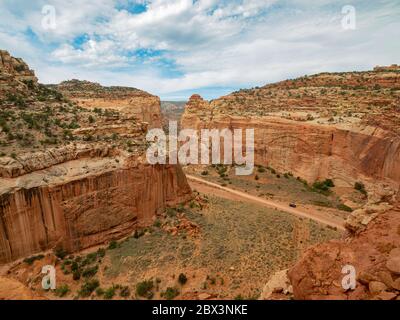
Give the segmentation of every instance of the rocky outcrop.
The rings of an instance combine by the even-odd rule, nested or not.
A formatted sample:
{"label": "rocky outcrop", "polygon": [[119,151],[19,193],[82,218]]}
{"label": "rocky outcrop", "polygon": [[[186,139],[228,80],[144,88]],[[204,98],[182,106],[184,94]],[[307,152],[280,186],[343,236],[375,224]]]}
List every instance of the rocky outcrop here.
{"label": "rocky outcrop", "polygon": [[10,92],[16,92],[20,93],[26,91],[28,84],[35,85],[37,84],[37,79],[33,71],[29,69],[28,65],[21,59],[12,57],[8,52],[4,50],[0,50],[0,97]]}
{"label": "rocky outcrop", "polygon": [[[306,251],[304,255],[288,273],[293,289],[295,299],[321,299],[325,300],[332,299],[368,299],[391,300],[400,299],[400,207],[398,206],[393,209],[383,213],[370,223],[364,231],[344,241],[333,241],[318,245]],[[354,266],[356,273],[356,289],[342,289],[342,279],[346,276],[342,272],[342,268],[347,265]]]}
{"label": "rocky outcrop", "polygon": [[160,99],[144,91],[134,88],[113,86],[115,87],[104,87],[97,83],[93,83],[88,81],[73,80],[65,81],[57,85],[49,86],[55,88],[72,101],[85,108],[96,109],[113,110],[125,115],[133,116],[137,120],[149,123],[151,128],[161,128],[162,124],[160,105]]}

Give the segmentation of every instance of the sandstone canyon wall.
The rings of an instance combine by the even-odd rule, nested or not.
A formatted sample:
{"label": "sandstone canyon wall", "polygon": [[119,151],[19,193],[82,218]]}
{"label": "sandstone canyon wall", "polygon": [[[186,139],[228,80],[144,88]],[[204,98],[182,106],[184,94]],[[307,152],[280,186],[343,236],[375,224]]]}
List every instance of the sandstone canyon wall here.
{"label": "sandstone canyon wall", "polygon": [[34,74],[21,59],[12,58],[6,51],[0,51],[0,103],[0,245],[0,263],[6,263],[25,256],[57,247],[73,252],[131,234],[136,227],[148,225],[168,206],[176,205],[191,199],[191,190],[179,165],[148,165],[144,156],[146,148],[145,134],[148,128],[161,126],[160,102],[158,98],[137,89],[116,87],[109,88],[83,81],[66,82],[56,86],[44,86],[38,83]]}
{"label": "sandstone canyon wall", "polygon": [[206,128],[255,129],[255,162],[259,165],[270,166],[282,172],[290,172],[311,182],[328,178],[333,179],[336,185],[351,187],[358,181],[362,181],[371,189],[376,189],[376,182],[382,183],[382,188],[389,188],[397,191],[400,183],[400,141],[399,136],[400,102],[400,68],[388,71],[385,69],[377,71],[339,74],[322,74],[283,82],[249,90],[243,90],[210,102],[204,101],[198,94],[191,97],[182,119],[182,128]]}

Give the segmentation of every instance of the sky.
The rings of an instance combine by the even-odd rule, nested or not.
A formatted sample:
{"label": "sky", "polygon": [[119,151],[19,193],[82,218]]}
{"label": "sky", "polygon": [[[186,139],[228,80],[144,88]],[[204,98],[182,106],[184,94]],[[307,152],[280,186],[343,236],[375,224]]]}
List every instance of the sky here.
{"label": "sky", "polygon": [[317,0],[156,0],[152,1],[110,0],[0,0],[0,49],[8,50],[13,56],[22,58],[34,69],[41,83],[58,83],[71,78],[98,82],[104,85],[118,85],[135,87],[160,96],[162,100],[186,100],[196,92],[207,99],[213,99],[242,88],[249,88],[296,77],[321,72],[335,72],[373,69],[376,65],[400,64],[400,0],[394,0]]}

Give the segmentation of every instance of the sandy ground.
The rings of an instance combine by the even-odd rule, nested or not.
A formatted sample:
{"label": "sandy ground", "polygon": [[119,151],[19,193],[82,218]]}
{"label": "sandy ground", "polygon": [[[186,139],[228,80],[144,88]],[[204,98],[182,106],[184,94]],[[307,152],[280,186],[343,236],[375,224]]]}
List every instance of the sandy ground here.
{"label": "sandy ground", "polygon": [[319,211],[310,206],[299,208],[292,208],[285,204],[274,201],[268,200],[239,191],[224,187],[219,185],[191,175],[186,175],[192,188],[202,193],[210,194],[232,200],[241,201],[247,201],[252,202],[289,213],[305,218],[308,218],[320,223],[334,227],[335,227],[339,230],[345,230],[344,224],[344,220]]}

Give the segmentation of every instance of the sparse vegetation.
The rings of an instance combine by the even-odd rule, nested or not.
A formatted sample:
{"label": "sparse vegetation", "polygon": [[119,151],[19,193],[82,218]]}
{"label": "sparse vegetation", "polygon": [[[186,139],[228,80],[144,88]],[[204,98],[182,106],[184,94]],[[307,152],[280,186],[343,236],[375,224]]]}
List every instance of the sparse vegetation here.
{"label": "sparse vegetation", "polygon": [[32,265],[35,261],[40,260],[44,258],[44,255],[41,254],[41,255],[32,256],[28,258],[26,258],[22,261],[25,263],[29,265]]}
{"label": "sparse vegetation", "polygon": [[70,291],[70,289],[68,285],[67,284],[63,284],[63,285],[57,287],[55,291],[55,294],[59,297],[63,297],[67,295]]}
{"label": "sparse vegetation", "polygon": [[78,293],[82,297],[87,297],[91,295],[100,285],[99,281],[96,279],[90,279],[92,280],[87,280],[81,287],[81,288]]}
{"label": "sparse vegetation", "polygon": [[178,278],[178,282],[182,285],[186,284],[187,280],[187,278],[185,274],[181,273]]}
{"label": "sparse vegetation", "polygon": [[136,294],[141,297],[147,298],[148,299],[152,299],[154,295],[153,291],[154,285],[153,280],[146,280],[148,281],[143,281],[137,284],[136,289]]}
{"label": "sparse vegetation", "polygon": [[362,193],[362,194],[367,195],[367,190],[366,192],[365,185],[361,182],[356,182],[354,187],[355,189],[356,190]]}
{"label": "sparse vegetation", "polygon": [[166,299],[167,300],[172,300],[178,296],[180,292],[179,291],[176,287],[168,287],[165,291],[161,293],[161,297]]}

